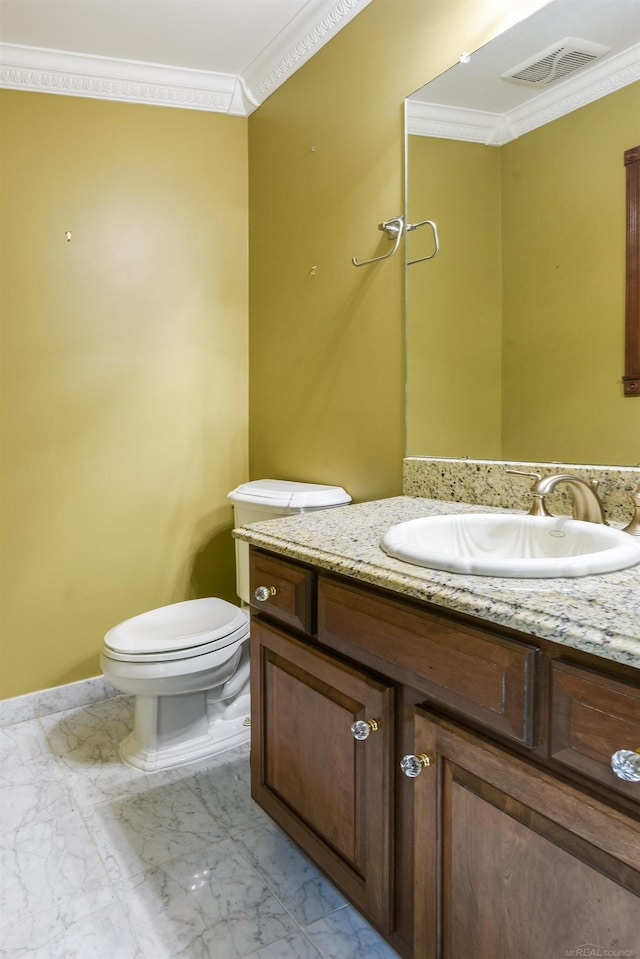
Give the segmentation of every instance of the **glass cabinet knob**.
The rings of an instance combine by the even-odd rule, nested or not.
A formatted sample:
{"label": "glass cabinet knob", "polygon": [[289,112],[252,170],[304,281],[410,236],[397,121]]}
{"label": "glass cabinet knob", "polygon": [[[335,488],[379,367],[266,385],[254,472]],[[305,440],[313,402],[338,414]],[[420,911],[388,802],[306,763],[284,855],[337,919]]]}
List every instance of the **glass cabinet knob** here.
{"label": "glass cabinet knob", "polygon": [[371,719],[366,721],[362,720],[356,721],[351,725],[351,732],[354,738],[354,739],[362,741],[367,739],[371,733],[377,731],[379,727],[378,721]]}
{"label": "glass cabinet knob", "polygon": [[426,754],[414,755],[410,754],[403,757],[400,763],[400,767],[405,775],[410,778],[416,778],[426,767],[430,766],[431,762],[430,758]]}
{"label": "glass cabinet knob", "polygon": [[256,588],[254,592],[255,599],[260,602],[265,602],[273,596],[275,596],[277,591],[274,586],[265,586],[261,585]]}
{"label": "glass cabinet knob", "polygon": [[614,753],[611,758],[611,767],[616,776],[626,781],[633,782],[640,782],[640,746],[637,750],[623,749]]}

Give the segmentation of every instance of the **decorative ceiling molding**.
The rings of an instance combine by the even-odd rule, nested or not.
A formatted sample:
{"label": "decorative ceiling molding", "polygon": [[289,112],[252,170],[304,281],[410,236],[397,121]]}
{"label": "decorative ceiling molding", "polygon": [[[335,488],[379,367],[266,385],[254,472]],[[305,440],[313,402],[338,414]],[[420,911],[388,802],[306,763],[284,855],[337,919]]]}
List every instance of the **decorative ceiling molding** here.
{"label": "decorative ceiling molding", "polygon": [[417,101],[407,100],[407,129],[410,134],[476,142],[494,146],[500,146],[534,129],[571,112],[640,79],[640,45],[636,45],[616,56],[611,57],[539,94],[515,109],[504,114],[499,114]]}
{"label": "decorative ceiling molding", "polygon": [[283,32],[278,42],[272,43],[245,72],[243,79],[248,95],[259,105],[294,72],[306,62],[343,27],[369,4],[370,0],[333,0],[311,21],[307,17],[305,22],[298,23],[299,18],[295,18],[289,29]]}
{"label": "decorative ceiling molding", "polygon": [[323,9],[314,5],[315,17],[299,15],[261,54],[247,69],[244,75],[233,75],[147,63],[11,44],[0,44],[0,87],[12,89],[167,106],[248,116],[272,93],[368,4],[372,0],[326,0]]}
{"label": "decorative ceiling molding", "polygon": [[78,54],[5,44],[0,46],[0,86],[20,90],[161,105],[229,113],[236,85],[235,77],[199,71],[178,69],[130,61],[99,57],[88,57]]}

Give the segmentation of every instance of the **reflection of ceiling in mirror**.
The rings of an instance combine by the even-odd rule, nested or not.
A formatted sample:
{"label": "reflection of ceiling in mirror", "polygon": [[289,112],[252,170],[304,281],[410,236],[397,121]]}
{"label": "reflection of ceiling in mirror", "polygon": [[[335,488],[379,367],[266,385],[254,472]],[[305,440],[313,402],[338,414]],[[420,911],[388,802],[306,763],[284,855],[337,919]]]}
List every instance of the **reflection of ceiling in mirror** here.
{"label": "reflection of ceiling in mirror", "polygon": [[[640,0],[554,0],[546,6],[478,50],[469,57],[423,87],[407,99],[407,128],[409,133],[500,145],[634,81],[640,79]],[[513,80],[513,74],[520,67],[529,79]]]}

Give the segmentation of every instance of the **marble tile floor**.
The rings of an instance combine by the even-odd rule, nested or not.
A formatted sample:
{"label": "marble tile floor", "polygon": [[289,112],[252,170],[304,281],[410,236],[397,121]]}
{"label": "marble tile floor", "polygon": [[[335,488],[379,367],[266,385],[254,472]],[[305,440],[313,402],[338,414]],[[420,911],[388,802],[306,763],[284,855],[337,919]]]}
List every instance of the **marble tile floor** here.
{"label": "marble tile floor", "polygon": [[209,761],[149,776],[125,767],[118,758],[118,744],[132,724],[132,705],[127,698],[119,697],[0,727],[0,956],[8,959],[241,959],[394,959],[396,954],[250,799],[248,746],[229,751]]}

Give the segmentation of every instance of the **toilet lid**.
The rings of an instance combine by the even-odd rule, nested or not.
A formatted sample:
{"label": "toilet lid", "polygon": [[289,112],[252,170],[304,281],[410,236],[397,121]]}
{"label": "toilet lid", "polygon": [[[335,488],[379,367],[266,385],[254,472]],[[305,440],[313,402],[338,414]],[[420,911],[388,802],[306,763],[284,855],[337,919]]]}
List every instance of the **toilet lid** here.
{"label": "toilet lid", "polygon": [[222,647],[243,638],[249,630],[247,615],[238,607],[219,598],[204,598],[173,604],[152,610],[123,621],[108,631],[104,640],[107,649],[123,656],[141,656],[149,659],[166,657],[168,653],[183,651],[197,655],[206,645],[207,651]]}

